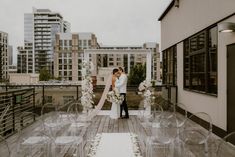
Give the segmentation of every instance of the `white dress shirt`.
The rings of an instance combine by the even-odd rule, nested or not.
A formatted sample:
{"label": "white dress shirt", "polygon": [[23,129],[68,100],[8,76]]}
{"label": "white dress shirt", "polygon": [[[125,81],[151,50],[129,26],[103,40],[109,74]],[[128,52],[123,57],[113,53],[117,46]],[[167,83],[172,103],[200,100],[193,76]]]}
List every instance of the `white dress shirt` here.
{"label": "white dress shirt", "polygon": [[122,73],[120,77],[117,79],[116,78],[115,86],[119,91],[121,93],[126,93],[127,89],[127,75]]}

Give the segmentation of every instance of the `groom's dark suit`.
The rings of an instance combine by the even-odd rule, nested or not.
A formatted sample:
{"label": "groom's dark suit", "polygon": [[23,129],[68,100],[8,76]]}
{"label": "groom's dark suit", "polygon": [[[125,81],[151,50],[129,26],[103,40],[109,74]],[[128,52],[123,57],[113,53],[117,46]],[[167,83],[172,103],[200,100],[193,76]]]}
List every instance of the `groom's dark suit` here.
{"label": "groom's dark suit", "polygon": [[125,114],[125,118],[129,118],[128,107],[126,101],[127,84],[127,78],[126,74],[122,73],[118,80],[117,79],[116,87],[119,91],[121,95],[125,96],[124,97],[124,100],[120,106],[120,117],[122,117],[122,112],[124,108]]}

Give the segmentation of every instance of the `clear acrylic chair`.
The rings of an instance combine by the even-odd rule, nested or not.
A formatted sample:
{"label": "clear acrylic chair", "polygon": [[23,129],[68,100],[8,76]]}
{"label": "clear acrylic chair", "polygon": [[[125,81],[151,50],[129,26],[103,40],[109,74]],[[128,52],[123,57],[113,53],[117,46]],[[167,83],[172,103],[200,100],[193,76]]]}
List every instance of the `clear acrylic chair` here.
{"label": "clear acrylic chair", "polygon": [[224,137],[218,145],[218,147],[216,153],[216,157],[235,157],[235,132],[233,132]]}
{"label": "clear acrylic chair", "polygon": [[200,139],[204,139],[207,137],[203,134],[201,134],[201,132],[199,130],[191,128],[187,128],[187,129],[180,131],[179,135],[177,135],[177,137],[174,142],[173,149],[174,149],[173,154],[174,157],[192,157],[190,156],[197,157],[208,157],[208,153],[205,152],[205,143]]}
{"label": "clear acrylic chair", "polygon": [[85,123],[76,123],[73,121],[72,120],[70,124],[67,128],[63,133],[56,136],[55,138],[53,150],[53,157],[73,156],[79,157],[83,157],[84,155],[83,149],[84,141],[84,136],[87,128],[87,124]]}
{"label": "clear acrylic chair", "polygon": [[160,122],[159,124],[152,125],[152,134],[151,136],[147,138],[147,147],[146,156],[149,157],[155,156],[164,157],[169,156],[172,152],[172,144],[177,133],[177,122],[175,116],[168,116],[166,117],[161,117]]}
{"label": "clear acrylic chair", "polygon": [[[15,157],[21,157],[28,156],[30,157],[35,155],[35,153],[39,153],[44,157],[49,157],[50,150],[49,146],[51,141],[51,137],[44,132],[43,123],[42,117],[39,116],[33,112],[23,112],[18,116],[21,116],[17,119],[16,124],[19,125],[19,129],[17,135],[17,146],[12,156]],[[29,124],[27,123],[36,123],[36,125],[37,127],[30,131],[25,131],[29,128],[25,128],[25,124]]]}
{"label": "clear acrylic chair", "polygon": [[43,106],[41,110],[41,114],[43,122],[43,128],[46,134],[47,134],[55,138],[57,135],[64,131],[69,124],[68,122],[65,122],[61,119],[60,115],[56,106],[52,106],[51,105],[47,106]]}
{"label": "clear acrylic chair", "polygon": [[41,131],[33,131],[30,133],[26,132],[28,133],[21,132],[18,138],[17,143],[16,152],[15,150],[16,155],[13,157],[23,157],[27,156],[28,157],[32,157],[36,155],[40,155],[42,157],[50,157],[51,155],[51,147],[52,137],[51,137],[43,132]]}
{"label": "clear acrylic chair", "polygon": [[69,118],[69,126],[65,127],[67,128],[64,132],[63,134],[56,135],[54,143],[55,144],[53,150],[53,156],[70,156],[70,155],[79,157],[83,157],[84,155],[83,149],[84,145],[84,138],[87,128],[88,127],[90,123],[81,118],[80,117],[82,109],[82,106],[75,101],[75,102],[69,105],[67,111],[67,115]]}
{"label": "clear acrylic chair", "polygon": [[182,130],[186,120],[188,119],[188,112],[187,108],[184,104],[180,103],[177,103],[175,106],[175,116],[177,121],[177,125],[178,131],[177,131],[179,135],[180,130],[181,131]]}
{"label": "clear acrylic chair", "polygon": [[8,143],[4,137],[0,136],[0,146],[1,150],[0,148],[0,154],[3,155],[5,156],[3,157],[11,157],[11,153]]}
{"label": "clear acrylic chair", "polygon": [[[188,140],[186,144],[188,143],[189,144],[185,146],[188,146],[194,153],[198,154],[208,156],[209,152],[209,148],[212,132],[212,121],[211,116],[204,112],[198,112],[194,114],[193,114],[184,122],[183,126],[183,130],[187,130],[187,132],[190,136],[191,134],[191,138],[188,137]],[[189,141],[190,138],[190,143]]]}

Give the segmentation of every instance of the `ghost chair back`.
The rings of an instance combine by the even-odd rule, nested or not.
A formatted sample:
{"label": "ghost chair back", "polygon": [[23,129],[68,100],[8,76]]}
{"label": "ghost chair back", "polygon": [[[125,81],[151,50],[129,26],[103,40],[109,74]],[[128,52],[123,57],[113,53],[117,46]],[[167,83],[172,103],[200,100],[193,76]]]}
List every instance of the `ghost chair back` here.
{"label": "ghost chair back", "polygon": [[217,151],[216,155],[217,153],[217,157],[235,157],[235,132],[231,132],[231,133],[225,136],[218,145]]}

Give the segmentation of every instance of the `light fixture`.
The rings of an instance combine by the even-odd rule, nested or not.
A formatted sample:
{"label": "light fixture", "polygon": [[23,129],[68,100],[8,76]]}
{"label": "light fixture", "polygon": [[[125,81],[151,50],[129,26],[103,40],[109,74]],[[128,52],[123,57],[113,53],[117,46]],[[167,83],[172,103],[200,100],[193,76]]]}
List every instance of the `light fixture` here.
{"label": "light fixture", "polygon": [[234,32],[235,30],[235,23],[228,22],[225,22],[218,24],[218,31],[221,32],[227,33],[230,32]]}
{"label": "light fixture", "polygon": [[174,6],[177,8],[179,8],[179,0],[174,0]]}

